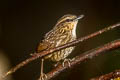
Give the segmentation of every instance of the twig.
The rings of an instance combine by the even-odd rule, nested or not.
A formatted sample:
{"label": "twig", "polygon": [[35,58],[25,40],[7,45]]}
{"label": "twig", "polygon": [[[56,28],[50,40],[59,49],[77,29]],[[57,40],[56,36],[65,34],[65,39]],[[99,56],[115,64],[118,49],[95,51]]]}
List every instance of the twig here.
{"label": "twig", "polygon": [[24,66],[32,61],[36,59],[44,56],[53,52],[60,50],[64,48],[69,47],[84,41],[88,39],[96,36],[102,34],[102,33],[110,30],[119,26],[120,26],[120,23],[115,24],[113,25],[98,31],[89,35],[78,39],[73,41],[61,46],[48,50],[43,51],[39,53],[37,53],[31,57],[25,60],[17,65],[13,68],[8,71],[3,77],[3,78],[13,73],[20,68]]}
{"label": "twig", "polygon": [[120,80],[120,70],[115,70],[115,71],[101,76],[100,77],[89,79],[92,80]]}
{"label": "twig", "polygon": [[[78,56],[74,58],[74,60],[70,62],[71,66],[70,68],[74,67],[73,66],[78,64],[86,60],[91,59],[93,58],[91,57],[95,57],[99,55],[100,55],[100,53],[107,51],[109,51],[113,49],[119,48],[120,46],[120,39],[114,41],[110,43],[109,43],[97,48],[93,49]],[[47,80],[48,80],[54,77],[66,69],[69,68],[69,64],[66,62],[64,67],[60,64],[55,68],[45,75],[47,75]]]}

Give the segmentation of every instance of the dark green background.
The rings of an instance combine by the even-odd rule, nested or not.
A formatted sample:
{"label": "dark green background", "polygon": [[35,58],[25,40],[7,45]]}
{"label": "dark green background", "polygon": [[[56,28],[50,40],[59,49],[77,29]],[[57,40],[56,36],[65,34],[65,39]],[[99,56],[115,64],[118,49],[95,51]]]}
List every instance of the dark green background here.
{"label": "dark green background", "polygon": [[[78,24],[77,31],[77,33],[78,37],[82,37],[86,35],[101,29],[115,23],[120,22],[120,1],[118,0],[65,0],[35,0],[2,0],[4,1],[0,1],[0,49],[3,50],[8,57],[11,63],[11,67],[15,65],[29,57],[29,54],[35,51],[36,46],[42,38],[46,32],[48,32],[55,25],[57,20],[62,16],[66,14],[73,14],[78,15],[83,14],[85,15],[84,19],[80,20]],[[62,73],[57,77],[54,79],[57,80],[87,80],[93,77],[95,77],[112,71],[120,68],[120,51],[119,49],[117,50],[106,53],[108,54],[101,55],[88,61],[84,62],[81,64],[75,67],[74,69],[68,70]],[[118,28],[113,30],[96,37],[86,41],[79,45],[70,57],[72,57],[79,54],[96,47],[109,42],[116,39],[120,38],[120,28]],[[40,59],[37,60],[32,62],[26,66],[20,69],[15,73],[13,75],[14,80],[35,80],[39,77],[40,67]],[[46,61],[45,68],[47,73],[51,69]]]}

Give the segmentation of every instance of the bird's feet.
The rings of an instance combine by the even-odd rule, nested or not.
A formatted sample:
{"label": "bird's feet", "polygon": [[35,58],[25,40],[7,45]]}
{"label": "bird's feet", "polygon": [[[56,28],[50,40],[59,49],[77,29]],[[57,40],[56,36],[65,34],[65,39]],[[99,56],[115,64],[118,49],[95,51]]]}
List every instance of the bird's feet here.
{"label": "bird's feet", "polygon": [[66,62],[67,62],[69,67],[71,66],[71,63],[70,62],[74,60],[74,58],[72,59],[64,59],[64,60],[62,64],[63,68],[64,67]]}
{"label": "bird's feet", "polygon": [[47,75],[43,73],[40,75],[40,76],[39,80],[46,80],[47,79]]}

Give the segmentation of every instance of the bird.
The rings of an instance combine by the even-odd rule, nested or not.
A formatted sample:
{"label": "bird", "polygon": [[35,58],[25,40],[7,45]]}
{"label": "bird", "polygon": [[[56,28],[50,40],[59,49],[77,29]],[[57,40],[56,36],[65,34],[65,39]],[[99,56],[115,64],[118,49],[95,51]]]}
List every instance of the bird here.
{"label": "bird", "polygon": [[[36,51],[36,53],[38,53],[45,50],[49,50],[49,49],[57,47],[65,44],[74,40],[76,40],[77,36],[76,35],[76,29],[78,22],[78,20],[84,17],[84,15],[77,16],[72,14],[67,14],[63,16],[57,21],[57,23],[49,32],[45,34],[44,38],[38,45]],[[47,77],[43,72],[43,64],[44,60],[49,59],[51,61],[55,62],[59,62],[59,61],[67,59],[68,55],[71,54],[75,47],[76,46],[71,46],[73,47],[70,47],[63,49],[59,51],[54,52],[45,56],[41,59],[41,71],[39,80],[46,80],[43,78],[47,78]]]}

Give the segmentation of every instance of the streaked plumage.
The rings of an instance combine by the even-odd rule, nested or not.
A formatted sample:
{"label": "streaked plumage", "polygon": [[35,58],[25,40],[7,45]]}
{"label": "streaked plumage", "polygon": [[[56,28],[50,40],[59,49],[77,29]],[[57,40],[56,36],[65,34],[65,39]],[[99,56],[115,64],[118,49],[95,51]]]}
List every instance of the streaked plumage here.
{"label": "streaked plumage", "polygon": [[[43,39],[41,43],[40,42],[37,48],[37,52],[41,52],[41,51],[49,49],[54,48],[67,43],[72,41],[76,39],[76,28],[78,21],[78,19],[80,19],[84,16],[82,15],[78,17],[74,15],[68,14],[66,15],[65,15],[57,21],[57,23],[53,29],[47,33],[44,37],[44,41]],[[41,74],[39,80],[46,80],[44,79],[48,77],[43,73],[43,65],[44,59],[50,59],[52,61],[57,62],[61,60],[65,60],[68,55],[72,52],[75,47],[70,47],[63,49],[59,51],[54,52],[46,56],[45,55],[43,59],[42,57],[41,68]]]}
{"label": "streaked plumage", "polygon": [[[78,22],[77,16],[69,14],[67,15],[66,15],[59,19],[57,23],[54,28],[45,35],[44,40],[42,40],[42,41],[39,45],[37,49],[37,52],[39,52],[43,50],[52,48],[57,47],[61,45],[65,44],[72,41],[76,39],[76,30],[77,22]],[[44,59],[49,59],[53,61],[59,61],[64,59],[73,51],[74,47],[68,47],[70,48],[63,49],[59,51],[53,53],[44,57]],[[77,20],[75,20],[76,18]]]}

